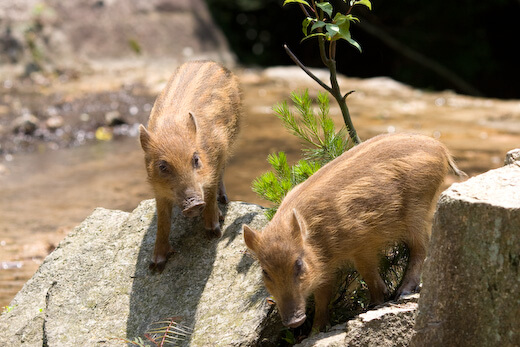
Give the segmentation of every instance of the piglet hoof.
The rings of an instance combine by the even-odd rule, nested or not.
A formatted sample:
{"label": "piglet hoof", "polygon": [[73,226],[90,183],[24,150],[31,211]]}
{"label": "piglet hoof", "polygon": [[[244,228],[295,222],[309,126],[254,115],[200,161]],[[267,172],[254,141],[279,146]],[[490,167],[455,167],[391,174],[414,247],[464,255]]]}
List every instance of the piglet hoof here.
{"label": "piglet hoof", "polygon": [[150,270],[154,273],[162,273],[165,267],[167,260],[159,262],[158,263],[150,262],[149,267]]}
{"label": "piglet hoof", "polygon": [[206,229],[206,235],[208,239],[220,238],[222,235],[222,234],[220,226],[216,226],[215,228],[211,229]]}
{"label": "piglet hoof", "polygon": [[396,291],[395,299],[396,301],[408,295],[415,293],[419,293],[421,288],[420,284],[415,286],[409,286],[405,288],[399,288],[397,292]]}
{"label": "piglet hoof", "polygon": [[219,194],[218,198],[218,202],[222,204],[228,204],[229,202],[229,198],[228,200],[227,194],[223,193],[222,193],[220,194]]}
{"label": "piglet hoof", "polygon": [[225,219],[221,211],[219,209],[219,220],[220,222],[224,222],[224,218]]}
{"label": "piglet hoof", "polygon": [[173,249],[171,251],[167,253],[166,257],[154,257],[154,260],[151,261],[149,265],[149,269],[154,273],[162,273],[170,256],[174,254],[174,253]]}
{"label": "piglet hoof", "polygon": [[384,302],[372,303],[371,301],[367,307],[368,310],[372,310],[377,309],[381,307],[386,303]]}

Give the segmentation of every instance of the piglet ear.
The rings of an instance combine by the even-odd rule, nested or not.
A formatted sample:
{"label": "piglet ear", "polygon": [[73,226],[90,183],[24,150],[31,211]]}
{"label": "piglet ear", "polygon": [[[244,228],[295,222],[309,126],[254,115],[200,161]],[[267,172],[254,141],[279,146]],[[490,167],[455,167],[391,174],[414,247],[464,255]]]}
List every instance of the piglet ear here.
{"label": "piglet ear", "polygon": [[299,214],[296,209],[292,209],[291,227],[294,239],[295,238],[296,241],[302,241],[306,239],[308,230],[307,229],[305,222],[301,216]]}
{"label": "piglet ear", "polygon": [[147,152],[148,152],[150,147],[151,141],[151,136],[150,134],[142,124],[139,126],[140,140],[141,146],[144,151]]}
{"label": "piglet ear", "polygon": [[197,121],[195,115],[191,112],[189,112],[189,122],[188,126],[191,131],[192,131],[195,135],[198,129]]}
{"label": "piglet ear", "polygon": [[251,251],[255,252],[258,246],[258,233],[252,229],[248,226],[244,224],[243,226],[244,240],[247,246]]}

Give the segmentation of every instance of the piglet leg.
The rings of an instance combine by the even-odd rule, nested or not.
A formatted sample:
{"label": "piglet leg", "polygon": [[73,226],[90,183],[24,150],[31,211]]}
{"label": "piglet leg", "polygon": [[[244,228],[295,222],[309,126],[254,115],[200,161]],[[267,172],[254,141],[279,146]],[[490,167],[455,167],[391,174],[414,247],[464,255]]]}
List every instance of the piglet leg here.
{"label": "piglet leg", "polygon": [[222,170],[222,174],[220,177],[218,189],[218,202],[222,203],[223,204],[227,204],[229,201],[226,191],[223,179],[223,172]]}
{"label": "piglet leg", "polygon": [[217,187],[212,188],[214,189],[210,189],[206,192],[205,197],[206,206],[203,212],[203,216],[204,222],[205,227],[208,238],[221,238],[222,234],[220,226],[220,219],[221,213],[218,207],[217,202]]}
{"label": "piglet leg", "polygon": [[399,299],[399,297],[415,292],[419,291],[420,287],[420,276],[422,267],[426,254],[426,249],[423,244],[416,244],[413,246],[409,246],[410,252],[410,258],[409,262],[402,284],[399,288],[396,293],[396,299]]}
{"label": "piglet leg", "polygon": [[314,335],[325,329],[329,322],[329,306],[333,293],[334,281],[328,281],[322,285],[314,292],[315,306],[315,315],[311,331],[311,335]]}
{"label": "piglet leg", "polygon": [[162,272],[168,259],[174,252],[174,251],[169,242],[169,238],[171,223],[171,218],[173,203],[169,200],[162,198],[156,198],[157,212],[157,230],[156,239],[152,261],[149,267],[153,271]]}
{"label": "piglet leg", "polygon": [[379,273],[378,264],[379,259],[376,254],[368,254],[364,257],[359,255],[354,262],[356,269],[367,284],[370,294],[370,302],[372,306],[376,306],[383,303],[385,300],[385,298],[388,294],[388,290],[386,286]]}

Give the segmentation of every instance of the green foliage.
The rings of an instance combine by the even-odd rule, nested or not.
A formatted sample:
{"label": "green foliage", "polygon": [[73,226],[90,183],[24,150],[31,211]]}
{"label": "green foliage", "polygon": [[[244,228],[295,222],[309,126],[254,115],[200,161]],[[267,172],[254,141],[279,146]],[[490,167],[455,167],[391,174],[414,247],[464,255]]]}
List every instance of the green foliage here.
{"label": "green foliage", "polygon": [[283,342],[284,340],[287,344],[292,345],[296,344],[297,342],[293,332],[287,328],[282,331],[282,335],[281,338]]}
{"label": "green foliage", "polygon": [[[370,297],[368,287],[365,282],[354,268],[348,268],[343,270],[339,276],[341,280],[338,290],[332,302],[331,321],[332,325],[343,322],[364,311],[369,307],[370,301]],[[397,244],[390,248],[386,251],[381,259],[379,270],[382,277],[393,298],[395,292],[401,284],[409,259],[409,252],[407,247],[403,244]]]}
{"label": "green foliage", "polygon": [[289,132],[303,140],[308,147],[303,149],[305,155],[305,159],[315,161],[322,165],[332,160],[353,146],[347,135],[347,129],[344,127],[336,132],[334,121],[329,116],[329,99],[327,94],[318,92],[317,98],[319,111],[317,116],[312,107],[312,103],[307,90],[300,94],[293,92],[291,98],[300,116],[298,119],[290,109],[286,101],[275,106],[274,110],[283,124],[289,131]]}
{"label": "green foliage", "polygon": [[295,165],[289,166],[286,156],[284,152],[280,152],[277,154],[272,154],[268,156],[268,161],[272,166],[274,171],[266,172],[254,180],[252,186],[253,191],[263,198],[273,203],[275,205],[266,211],[266,216],[271,220],[286,194],[296,185],[304,181],[318,170],[322,166],[317,162],[301,160]]}
{"label": "green foliage", "polygon": [[402,280],[402,276],[406,269],[409,259],[409,249],[403,244],[396,244],[386,252],[382,258],[380,266],[380,270],[382,277],[390,292],[393,293],[396,291],[401,284]]}
{"label": "green foliage", "polygon": [[366,284],[354,268],[346,268],[337,276],[342,280],[339,284],[337,292],[332,301],[331,306],[332,307],[330,320],[332,325],[343,322],[364,311],[369,305],[369,292]]}
{"label": "green foliage", "polygon": [[[299,4],[306,17],[302,23],[302,29],[304,36],[303,41],[310,38],[317,37],[318,39],[319,55],[323,63],[330,70],[330,86],[324,82],[311,72],[292,52],[286,45],[284,47],[287,53],[294,62],[323,88],[333,96],[338,103],[350,138],[357,144],[362,143],[355,129],[345,100],[352,91],[343,95],[337,80],[336,51],[336,45],[338,40],[345,40],[355,47],[361,52],[361,46],[351,37],[350,28],[351,22],[359,22],[359,19],[350,14],[352,8],[356,5],[363,5],[371,10],[371,4],[370,0],[350,0],[344,11],[340,11],[341,6],[336,3],[337,8],[327,1],[315,0],[306,1],[302,0],[285,0],[284,5],[295,2]],[[346,4],[346,0],[342,1]]]}
{"label": "green foliage", "polygon": [[[302,21],[302,29],[304,36],[303,41],[310,38],[317,37],[324,37],[328,42],[344,39],[361,52],[361,46],[351,37],[350,30],[350,26],[351,22],[359,22],[358,18],[349,13],[355,5],[365,5],[369,10],[373,9],[370,0],[350,0],[345,13],[342,13],[334,9],[332,4],[327,1],[313,0],[309,2],[304,0],[286,0],[283,5],[291,3],[299,3],[307,17]],[[344,0],[345,4],[348,1]]]}
{"label": "green foliage", "polygon": [[284,152],[268,155],[268,162],[272,165],[273,171],[268,172],[255,179],[251,188],[261,197],[273,203],[273,207],[269,208],[266,214],[270,220],[285,196],[295,186],[304,181],[317,171],[326,163],[337,157],[350,148],[352,144],[346,135],[346,128],[341,128],[337,133],[333,121],[329,115],[329,100],[326,93],[318,93],[317,100],[319,110],[317,116],[313,109],[311,100],[307,90],[300,94],[293,91],[291,98],[300,116],[295,115],[286,102],[277,105],[273,108],[277,115],[289,132],[301,139],[308,146],[302,150],[306,157],[290,167]]}

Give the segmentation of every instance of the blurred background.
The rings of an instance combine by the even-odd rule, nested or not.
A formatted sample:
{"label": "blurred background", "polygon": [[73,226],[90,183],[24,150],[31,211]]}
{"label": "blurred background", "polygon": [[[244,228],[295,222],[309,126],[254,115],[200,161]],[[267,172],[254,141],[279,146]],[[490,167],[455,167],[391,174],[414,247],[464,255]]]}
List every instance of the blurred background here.
{"label": "blurred background", "polygon": [[[293,65],[281,47],[285,42],[308,66],[321,66],[313,39],[301,43],[301,22],[304,17],[296,3],[282,7],[283,0],[200,0],[194,1],[180,0],[122,1],[118,0],[60,1],[19,0],[15,2],[3,0],[0,6],[0,56],[3,63],[14,63],[26,60],[26,74],[52,61],[58,69],[77,65],[77,58],[90,60],[123,57],[133,54],[143,57],[190,55],[217,50],[222,54],[231,53],[235,58],[220,57],[225,60],[233,59],[243,66],[258,66]],[[519,98],[518,80],[520,76],[517,19],[520,14],[520,2],[516,0],[461,1],[456,3],[404,1],[396,2],[373,0],[373,11],[369,11],[363,6],[354,7],[353,13],[361,19],[361,24],[352,26],[352,34],[363,46],[363,54],[346,44],[339,45],[338,69],[347,76],[358,77],[388,76],[399,81],[424,89],[439,90],[451,89],[461,93],[501,98]],[[339,9],[346,6],[343,0],[330,0]]]}
{"label": "blurred background", "polygon": [[[283,0],[0,0],[0,307],[6,306],[43,260],[67,234],[97,207],[132,211],[141,200],[153,197],[146,181],[142,152],[137,139],[139,124],[146,124],[155,99],[176,67],[186,60],[211,59],[221,62],[238,75],[243,89],[244,124],[236,151],[228,166],[225,179],[230,199],[267,205],[249,189],[253,179],[269,169],[267,154],[284,150],[292,163],[301,156],[301,143],[284,129],[272,110],[273,105],[289,99],[291,91],[308,89],[313,98],[321,88],[295,66],[281,47],[286,43],[306,66],[322,68],[315,40],[301,42],[303,15],[297,4],[282,6]],[[472,176],[503,165],[505,152],[520,145],[519,33],[520,0],[433,2],[372,0],[372,12],[360,6],[352,12],[362,20],[351,28],[352,36],[363,48],[362,54],[344,42],[339,43],[337,55],[342,91],[356,90],[347,100],[359,136],[364,140],[380,133],[407,131],[425,134],[443,141],[453,153],[462,169]],[[331,101],[331,114],[339,127],[343,124],[337,105]],[[317,72],[326,82],[329,74],[322,69]],[[334,6],[345,6],[343,1],[331,0]],[[450,176],[446,185],[456,180]]]}
{"label": "blurred background", "polygon": [[[520,12],[520,2],[516,0],[482,1],[478,2],[464,1],[449,3],[438,1],[423,2],[415,1],[394,1],[372,0],[373,12],[362,6],[355,7],[352,13],[361,19],[361,24],[352,26],[352,36],[362,44],[363,54],[348,44],[339,45],[338,55],[346,58],[338,60],[338,69],[347,76],[360,77],[386,76],[423,89],[436,90],[452,89],[461,93],[503,98],[518,98],[520,94],[519,82],[520,70],[518,66],[520,54],[516,47],[520,30],[516,22]],[[222,29],[240,63],[267,66],[293,64],[281,48],[285,42],[309,66],[321,66],[313,40],[299,44],[302,37],[301,24],[304,16],[295,3],[281,8],[282,0],[206,0],[216,22]],[[331,0],[334,8],[346,7],[343,0]]]}

